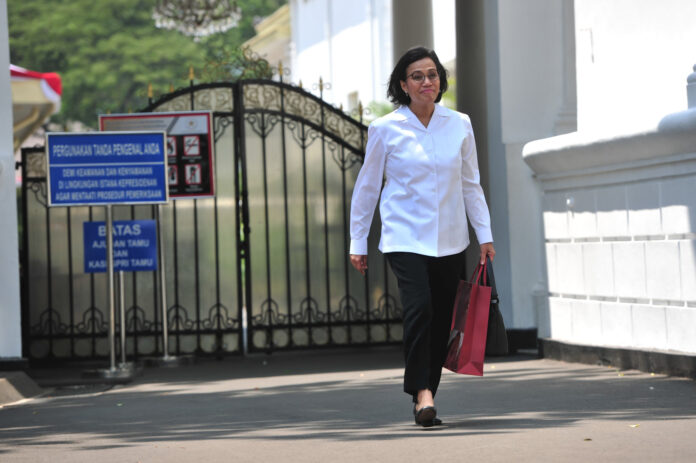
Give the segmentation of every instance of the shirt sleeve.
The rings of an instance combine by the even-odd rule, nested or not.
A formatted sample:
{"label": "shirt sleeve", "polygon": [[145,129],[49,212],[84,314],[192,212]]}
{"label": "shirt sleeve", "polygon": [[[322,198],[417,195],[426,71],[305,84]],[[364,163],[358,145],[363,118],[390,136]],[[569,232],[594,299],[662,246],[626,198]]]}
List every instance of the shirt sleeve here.
{"label": "shirt sleeve", "polygon": [[385,146],[378,129],[373,124],[368,127],[368,136],[364,161],[356,180],[351,200],[350,231],[351,241],[349,254],[367,255],[367,240],[374,213],[379,197],[382,185],[386,157]]}
{"label": "shirt sleeve", "polygon": [[481,185],[476,146],[473,131],[469,121],[465,119],[465,125],[468,132],[462,144],[461,152],[462,158],[462,192],[467,216],[476,234],[479,244],[493,242],[489,211]]}

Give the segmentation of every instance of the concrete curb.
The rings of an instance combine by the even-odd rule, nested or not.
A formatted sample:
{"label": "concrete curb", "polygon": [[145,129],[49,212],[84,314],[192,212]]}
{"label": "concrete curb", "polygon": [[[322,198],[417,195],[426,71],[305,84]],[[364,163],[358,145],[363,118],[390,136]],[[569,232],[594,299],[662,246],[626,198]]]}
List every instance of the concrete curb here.
{"label": "concrete curb", "polygon": [[0,406],[9,404],[40,395],[44,392],[42,388],[37,385],[34,381],[23,372],[6,372],[0,374]]}
{"label": "concrete curb", "polygon": [[656,351],[647,351],[597,346],[580,345],[548,339],[539,339],[539,356],[543,358],[594,365],[611,365],[621,369],[632,369],[652,373],[696,379],[696,355]]}

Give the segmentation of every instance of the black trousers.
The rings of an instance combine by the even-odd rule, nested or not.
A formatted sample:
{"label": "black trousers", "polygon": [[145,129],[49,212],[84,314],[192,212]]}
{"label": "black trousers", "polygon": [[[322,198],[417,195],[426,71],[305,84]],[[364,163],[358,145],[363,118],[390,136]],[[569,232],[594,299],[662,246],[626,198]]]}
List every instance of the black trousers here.
{"label": "black trousers", "polygon": [[454,255],[439,257],[434,257],[411,253],[396,252],[385,254],[397,279],[403,312],[403,337],[405,364],[404,391],[412,395],[415,403],[418,390],[429,389],[435,395],[440,382],[442,367],[446,358],[453,306],[457,288],[464,265],[464,251]]}

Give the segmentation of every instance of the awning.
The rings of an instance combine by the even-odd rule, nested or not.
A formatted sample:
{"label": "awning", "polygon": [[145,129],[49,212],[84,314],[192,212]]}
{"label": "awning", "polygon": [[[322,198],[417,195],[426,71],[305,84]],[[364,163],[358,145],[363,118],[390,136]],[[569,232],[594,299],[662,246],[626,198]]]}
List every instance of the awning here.
{"label": "awning", "polygon": [[62,89],[60,76],[55,73],[42,73],[29,70],[10,64],[11,85],[13,108],[13,138],[14,150],[18,149],[22,143],[26,139],[52,115],[60,110],[60,106]]}

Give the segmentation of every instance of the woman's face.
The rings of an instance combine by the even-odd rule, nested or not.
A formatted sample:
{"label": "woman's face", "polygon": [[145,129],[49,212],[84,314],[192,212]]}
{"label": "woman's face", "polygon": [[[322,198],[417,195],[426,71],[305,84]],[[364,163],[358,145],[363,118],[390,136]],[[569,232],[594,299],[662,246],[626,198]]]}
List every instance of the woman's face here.
{"label": "woman's face", "polygon": [[430,105],[434,103],[439,93],[440,86],[439,75],[435,64],[431,58],[427,57],[409,64],[406,70],[406,80],[401,82],[402,89],[408,94],[411,99],[411,104],[422,105]]}

